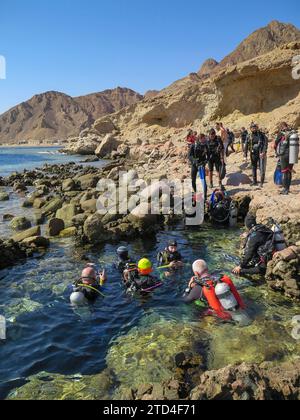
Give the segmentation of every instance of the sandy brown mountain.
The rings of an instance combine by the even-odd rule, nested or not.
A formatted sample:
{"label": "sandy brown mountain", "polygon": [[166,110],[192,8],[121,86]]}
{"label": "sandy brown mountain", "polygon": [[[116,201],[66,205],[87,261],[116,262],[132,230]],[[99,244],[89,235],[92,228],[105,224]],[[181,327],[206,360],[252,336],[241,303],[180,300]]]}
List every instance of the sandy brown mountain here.
{"label": "sandy brown mountain", "polygon": [[116,89],[74,98],[59,92],[48,92],[41,94],[35,96],[28,101],[24,102],[8,111],[0,116],[0,144],[9,143],[16,143],[22,141],[41,141],[46,140],[50,142],[67,139],[70,136],[78,135],[80,131],[92,125],[95,120],[100,117],[117,111],[142,99],[143,97],[137,93],[127,88],[116,88]]}
{"label": "sandy brown mountain", "polygon": [[259,29],[254,32],[248,37],[240,43],[238,47],[234,51],[228,55],[219,63],[212,58],[205,61],[198,73],[199,76],[203,76],[220,71],[222,68],[240,63],[268,53],[280,46],[286,44],[296,41],[300,41],[300,30],[291,24],[287,24],[274,20],[265,27]]}
{"label": "sandy brown mountain", "polygon": [[[94,151],[107,134],[113,134],[117,139],[119,143],[128,143],[134,145],[141,141],[149,141],[153,143],[157,141],[167,141],[171,138],[173,142],[182,142],[186,128],[192,128],[205,133],[216,121],[222,119],[226,125],[237,130],[244,126],[249,126],[252,121],[256,121],[264,128],[274,131],[280,122],[284,120],[296,127],[300,126],[300,80],[295,80],[292,76],[292,61],[294,57],[300,55],[300,42],[295,41],[285,44],[286,39],[297,37],[300,32],[292,26],[273,22],[268,27],[256,32],[255,38],[260,45],[255,45],[258,56],[233,65],[217,65],[210,61],[205,68],[216,67],[218,71],[214,70],[210,76],[203,77],[195,72],[159,92],[155,97],[145,99],[127,108],[103,118],[98,119],[90,130],[86,130],[78,139],[74,139],[68,148],[70,152],[85,150],[89,143]],[[253,35],[240,45],[249,45],[250,56],[255,53],[251,50]],[[244,56],[235,52],[231,57],[239,57],[242,61]],[[273,41],[269,44],[266,40],[271,32]],[[268,52],[270,45],[280,45]],[[265,54],[261,53],[266,50]]]}

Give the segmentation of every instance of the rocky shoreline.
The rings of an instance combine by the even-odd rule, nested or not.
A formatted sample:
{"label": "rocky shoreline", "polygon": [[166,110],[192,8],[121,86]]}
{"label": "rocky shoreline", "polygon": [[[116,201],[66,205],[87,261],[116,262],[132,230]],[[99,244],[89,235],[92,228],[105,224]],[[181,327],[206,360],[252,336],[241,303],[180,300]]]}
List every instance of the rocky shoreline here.
{"label": "rocky shoreline", "polygon": [[[73,163],[61,165],[46,165],[40,169],[12,175],[6,179],[0,178],[0,200],[9,200],[8,188],[24,197],[23,207],[32,209],[34,216],[34,227],[27,219],[8,214],[3,216],[17,232],[11,238],[12,254],[14,247],[22,246],[23,252],[15,254],[24,258],[24,251],[29,254],[40,249],[46,249],[49,245],[52,237],[74,237],[79,246],[94,246],[109,241],[129,240],[138,237],[154,234],[167,226],[184,222],[184,214],[178,216],[172,207],[169,214],[149,214],[148,202],[156,200],[160,210],[169,199],[164,194],[158,193],[164,181],[177,176],[181,182],[189,180],[189,167],[186,161],[185,147],[172,144],[157,143],[154,147],[147,141],[133,149],[123,144],[114,151],[110,150],[106,156],[112,160],[102,169],[91,166],[84,166]],[[300,224],[298,216],[300,209],[300,185],[295,184],[291,195],[287,197],[280,196],[269,180],[264,190],[257,189],[252,190],[247,183],[249,179],[247,166],[243,163],[241,154],[234,154],[228,159],[227,191],[237,203],[239,220],[241,223],[249,210],[255,214],[260,223],[266,223],[270,217],[280,223],[287,242],[290,247],[288,252],[276,255],[276,260],[269,264],[266,280],[272,289],[280,291],[293,298],[300,299],[299,259],[300,251]],[[128,192],[130,210],[120,214],[109,206],[113,193],[117,193],[122,181],[119,177],[121,171],[125,182],[133,186]],[[267,171],[267,178],[272,177],[274,164]],[[116,204],[120,208],[123,204],[117,194]],[[274,157],[273,152],[269,150],[270,158]],[[109,192],[110,186],[117,191]],[[28,188],[34,188],[33,192],[29,193]],[[7,244],[5,253],[10,252]],[[3,266],[9,262],[0,261]],[[104,211],[99,213],[99,205]],[[41,226],[45,226],[41,235]]]}
{"label": "rocky shoreline", "polygon": [[[134,160],[131,154],[122,155],[110,154],[111,161],[104,168],[86,167],[73,163],[62,165],[46,165],[40,169],[12,175],[5,179],[0,179],[3,197],[9,200],[11,190],[23,196],[23,207],[32,210],[35,220],[34,225],[29,227],[26,218],[4,215],[17,230],[12,239],[0,242],[0,269],[5,268],[18,261],[22,262],[24,258],[31,257],[37,252],[45,251],[54,238],[73,237],[79,247],[96,246],[109,241],[130,240],[137,237],[148,237],[173,224],[183,223],[183,217],[171,213],[167,215],[147,215],[148,205],[136,203],[131,213],[124,215],[106,213],[101,215],[97,213],[97,205],[100,195],[98,182],[102,180],[118,181],[119,171],[127,171],[126,177],[134,181],[170,178],[171,173],[176,174],[183,180],[189,178],[189,169],[186,163],[185,148],[170,144],[157,144],[155,148],[148,144],[143,145],[144,164],[139,154]],[[299,379],[300,367],[298,361],[281,364],[273,363],[236,365],[215,371],[207,371],[200,356],[186,353],[179,353],[174,360],[174,377],[165,383],[140,384],[136,387],[115,389],[114,398],[128,400],[172,400],[176,399],[195,400],[247,400],[276,399],[288,400],[299,399]],[[272,199],[273,189],[252,191],[247,184],[230,185],[233,179],[240,180],[241,172],[236,172],[236,166],[243,166],[240,154],[229,157],[228,168],[227,189],[238,204],[240,222],[251,209],[261,222],[272,216],[281,219],[284,232],[291,247],[279,255],[269,264],[266,282],[270,288],[284,294],[290,298],[299,300],[299,262],[300,256],[298,207],[300,207],[298,185],[293,186],[293,195],[286,201],[277,195]],[[88,396],[93,399],[111,399],[109,392],[113,378],[104,372],[100,375],[104,384],[98,389]],[[34,390],[39,398],[49,399],[49,387],[40,378],[33,378]],[[149,200],[155,189],[146,183],[143,190]],[[26,398],[26,385],[16,393],[18,399]],[[163,203],[164,197],[160,195],[159,202]],[[130,192],[133,196],[139,189]],[[287,208],[292,210],[287,215]]]}

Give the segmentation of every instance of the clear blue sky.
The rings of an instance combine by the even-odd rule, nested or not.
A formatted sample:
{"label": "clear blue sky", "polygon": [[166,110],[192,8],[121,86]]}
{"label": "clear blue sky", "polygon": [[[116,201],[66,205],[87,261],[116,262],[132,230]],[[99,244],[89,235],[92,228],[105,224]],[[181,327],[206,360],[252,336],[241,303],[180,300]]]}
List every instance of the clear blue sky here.
{"label": "clear blue sky", "polygon": [[247,36],[256,29],[267,24],[274,19],[295,24],[300,27],[299,0],[275,0],[271,1],[253,0],[245,3],[241,1],[157,0],[1,0],[0,9],[0,54],[7,58],[7,80],[0,80],[0,113],[38,93],[50,90],[62,91],[72,96],[76,96],[119,86],[129,87],[142,93],[150,89],[160,89],[193,71],[197,71],[206,58],[213,57],[219,60],[230,52]]}

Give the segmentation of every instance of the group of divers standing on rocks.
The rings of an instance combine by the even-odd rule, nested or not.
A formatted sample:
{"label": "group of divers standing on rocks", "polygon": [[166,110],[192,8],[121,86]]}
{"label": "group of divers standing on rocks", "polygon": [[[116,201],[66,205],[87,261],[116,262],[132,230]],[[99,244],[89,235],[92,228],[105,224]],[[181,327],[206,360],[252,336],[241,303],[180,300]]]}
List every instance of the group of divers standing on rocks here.
{"label": "group of divers standing on rocks", "polygon": [[[214,223],[231,225],[231,221],[237,218],[237,210],[222,183],[226,173],[226,158],[236,151],[235,135],[220,123],[209,131],[208,136],[189,130],[186,140],[191,168],[192,187],[194,192],[193,201],[195,206],[197,201],[197,177],[199,176],[202,183],[207,209]],[[206,261],[199,259],[192,264],[193,275],[181,300],[187,304],[195,303],[204,309],[204,316],[214,316],[225,321],[247,322],[246,306],[231,278],[225,275],[216,275],[211,273]],[[115,267],[118,271],[125,289],[129,293],[147,295],[164,285],[164,280],[183,270],[186,265],[175,240],[170,240],[167,246],[157,255],[157,270],[165,270],[159,277],[153,276],[154,268],[152,263],[146,256],[137,262],[130,255],[127,247],[122,246],[117,249]],[[258,224],[255,216],[249,213],[245,220],[246,232],[242,235],[243,243],[243,255],[239,265],[232,270],[233,274],[239,276],[265,275],[268,263],[273,257],[275,253],[284,250],[287,246],[283,233],[279,225],[271,218],[268,225]],[[298,163],[299,147],[299,135],[283,122],[274,144],[275,151],[278,162],[274,177],[274,183],[283,187],[281,194],[289,195],[294,164]],[[243,127],[240,133],[240,141],[237,146],[242,149],[245,161],[250,157],[253,176],[252,186],[258,186],[257,172],[259,168],[261,173],[260,186],[263,187],[265,180],[268,147],[269,141],[267,135],[253,122],[249,132]],[[70,300],[72,305],[76,306],[92,302],[99,296],[104,296],[103,287],[107,280],[105,271],[99,272],[94,264],[88,263],[84,269],[79,280],[75,282]],[[213,189],[213,175],[215,169],[219,179],[219,188],[215,190],[207,202],[208,186],[206,180],[207,173],[209,177],[209,187]]]}

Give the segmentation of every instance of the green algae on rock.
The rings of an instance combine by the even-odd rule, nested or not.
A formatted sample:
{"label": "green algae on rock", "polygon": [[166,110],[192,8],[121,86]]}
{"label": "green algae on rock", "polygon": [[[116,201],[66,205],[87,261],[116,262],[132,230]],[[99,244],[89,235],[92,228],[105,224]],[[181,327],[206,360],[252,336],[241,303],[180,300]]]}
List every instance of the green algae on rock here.
{"label": "green algae on rock", "polygon": [[105,400],[109,399],[109,395],[112,384],[110,374],[105,371],[99,374],[91,376],[73,375],[67,376],[56,374],[50,374],[43,372],[28,378],[28,383],[10,393],[7,399],[10,400],[89,400]]}

